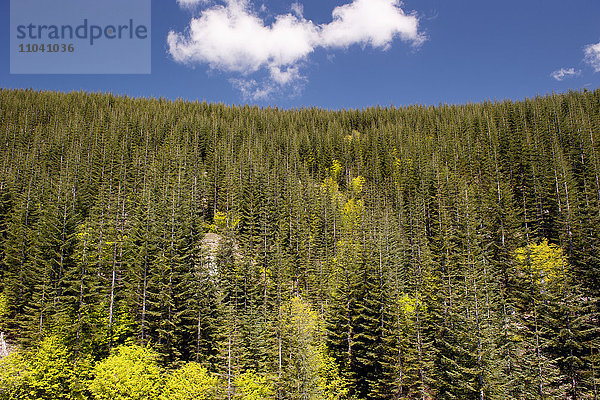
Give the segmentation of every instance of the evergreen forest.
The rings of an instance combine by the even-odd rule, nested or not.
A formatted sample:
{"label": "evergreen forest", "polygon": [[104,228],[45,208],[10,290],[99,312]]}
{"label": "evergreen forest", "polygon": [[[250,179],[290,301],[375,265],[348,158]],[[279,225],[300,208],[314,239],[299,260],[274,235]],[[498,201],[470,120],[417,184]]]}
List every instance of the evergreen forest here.
{"label": "evergreen forest", "polygon": [[362,110],[281,109],[121,97],[110,94],[45,92],[1,89],[0,94],[0,326],[4,354],[0,355],[0,399],[293,399],[302,400],[383,399],[598,399],[600,380],[600,90],[574,91],[519,101],[498,101],[479,104],[366,108]]}

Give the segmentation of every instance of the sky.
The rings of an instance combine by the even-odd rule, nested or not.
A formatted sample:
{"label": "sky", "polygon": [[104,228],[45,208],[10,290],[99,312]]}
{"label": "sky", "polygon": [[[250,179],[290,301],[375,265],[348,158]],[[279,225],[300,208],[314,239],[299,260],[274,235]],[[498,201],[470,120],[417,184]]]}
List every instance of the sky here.
{"label": "sky", "polygon": [[515,0],[493,1],[471,0],[282,0],[151,0],[151,74],[10,74],[10,16],[8,0],[0,0],[0,53],[0,87],[44,90],[106,92],[134,97],[148,97],[277,107],[286,109],[313,106],[330,109],[359,109],[371,106],[393,106],[453,104],[511,99],[515,100],[585,88],[592,90],[600,87],[600,0]]}

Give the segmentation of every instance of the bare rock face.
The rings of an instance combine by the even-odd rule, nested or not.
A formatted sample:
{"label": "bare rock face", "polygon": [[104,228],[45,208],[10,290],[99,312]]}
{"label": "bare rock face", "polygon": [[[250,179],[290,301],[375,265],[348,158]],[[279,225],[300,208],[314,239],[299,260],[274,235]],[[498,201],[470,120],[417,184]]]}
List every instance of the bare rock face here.
{"label": "bare rock face", "polygon": [[7,356],[11,353],[12,346],[6,342],[4,336],[4,332],[0,332],[0,359]]}
{"label": "bare rock face", "polygon": [[202,240],[202,244],[208,251],[208,272],[212,277],[216,276],[218,272],[217,267],[215,261],[219,245],[222,237],[215,233],[210,232],[205,234]]}
{"label": "bare rock face", "polygon": [[215,233],[210,232],[205,234],[203,239],[202,241],[205,246],[207,246],[210,251],[213,255],[216,254],[217,249],[220,241],[221,240],[221,236]]}

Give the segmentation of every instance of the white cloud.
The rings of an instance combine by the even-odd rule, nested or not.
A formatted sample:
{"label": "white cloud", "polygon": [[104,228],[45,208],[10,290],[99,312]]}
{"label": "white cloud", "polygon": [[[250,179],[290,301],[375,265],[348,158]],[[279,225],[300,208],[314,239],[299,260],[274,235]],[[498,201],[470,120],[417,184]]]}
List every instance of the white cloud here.
{"label": "white cloud", "polygon": [[275,82],[281,85],[285,85],[291,82],[294,82],[302,78],[299,72],[299,68],[296,66],[288,66],[286,70],[284,70],[280,67],[276,66],[270,66],[270,75]]}
{"label": "white cloud", "polygon": [[397,35],[403,40],[419,46],[424,40],[424,36],[418,32],[418,18],[414,15],[407,15],[400,7],[400,2],[396,0],[354,0],[352,3],[337,7],[332,12],[333,19],[331,23],[322,26],[321,38],[323,47],[346,47],[356,44],[369,44],[374,47],[388,48],[393,40]]}
{"label": "white cloud", "polygon": [[240,78],[231,78],[229,81],[235,89],[239,90],[245,99],[261,100],[265,100],[277,94],[281,94],[285,88],[286,95],[293,97],[297,95],[301,92],[302,87],[301,82],[305,79],[300,76],[298,77],[294,77],[295,80],[290,80],[283,84],[272,79],[261,81],[263,82],[258,82],[254,79],[248,78],[244,79]]}
{"label": "white cloud", "polygon": [[293,14],[297,16],[299,18],[303,18],[304,9],[302,4],[296,2],[292,4],[290,8]]}
{"label": "white cloud", "polygon": [[584,47],[584,52],[585,56],[584,61],[590,65],[594,70],[596,72],[600,72],[600,42],[595,44],[591,44]]}
{"label": "white cloud", "polygon": [[185,34],[169,32],[167,40],[169,51],[175,61],[183,63],[205,63],[215,69],[246,74],[255,72],[261,68],[281,67],[297,63],[313,51],[318,38],[317,28],[310,22],[288,14],[277,16],[272,25],[265,26],[264,21],[249,11],[245,4],[237,2],[231,2],[225,6],[219,5],[203,11],[200,17],[191,19],[189,31]]}
{"label": "white cloud", "polygon": [[193,8],[199,5],[203,5],[208,3],[211,0],[177,0],[177,4],[178,3],[180,7],[187,8]]}
{"label": "white cloud", "polygon": [[276,91],[276,87],[274,85],[266,83],[261,85],[257,83],[255,79],[230,79],[230,83],[238,90],[241,92],[244,98],[251,98],[254,100],[263,100],[267,99]]}
{"label": "white cloud", "polygon": [[558,81],[561,81],[567,78],[575,77],[581,75],[581,71],[580,70],[576,70],[573,68],[562,68],[559,70],[557,70],[551,73],[551,77]]}
{"label": "white cloud", "polygon": [[[256,98],[267,97],[283,86],[296,87],[304,79],[299,71],[309,55],[319,48],[345,48],[355,44],[377,48],[388,49],[396,37],[415,46],[420,45],[426,38],[418,31],[419,17],[403,12],[400,0],[354,0],[350,3],[335,8],[332,13],[333,20],[329,23],[318,25],[304,18],[302,5],[296,2],[291,5],[291,13],[276,16],[270,25],[252,11],[250,0],[224,0],[223,4],[213,5],[201,11],[198,17],[192,18],[185,33],[170,31],[167,38],[168,50],[175,61],[189,65],[206,64],[212,69],[240,75],[230,81],[244,94]],[[261,85],[248,75],[264,70],[270,78]],[[209,0],[177,0],[182,7],[193,7]]]}

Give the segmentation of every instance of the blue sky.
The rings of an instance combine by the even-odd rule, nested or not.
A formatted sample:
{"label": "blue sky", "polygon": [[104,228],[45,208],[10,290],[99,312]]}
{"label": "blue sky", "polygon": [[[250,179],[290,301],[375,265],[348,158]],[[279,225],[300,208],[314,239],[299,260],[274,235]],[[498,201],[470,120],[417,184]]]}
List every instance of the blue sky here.
{"label": "blue sky", "polygon": [[492,1],[406,0],[401,4],[393,0],[226,0],[152,0],[152,73],[148,75],[20,75],[9,73],[9,1],[3,0],[0,4],[0,51],[5,55],[0,63],[0,87],[41,89],[67,91],[77,90],[109,92],[137,97],[157,97],[237,104],[253,104],[286,108],[314,106],[335,109],[373,106],[478,102],[486,100],[520,99],[575,89],[600,88],[600,0],[519,0]]}

